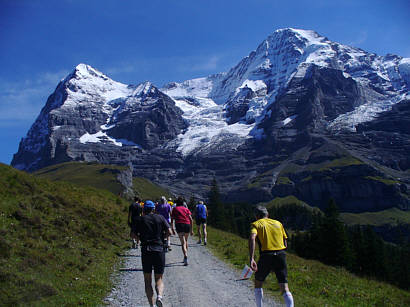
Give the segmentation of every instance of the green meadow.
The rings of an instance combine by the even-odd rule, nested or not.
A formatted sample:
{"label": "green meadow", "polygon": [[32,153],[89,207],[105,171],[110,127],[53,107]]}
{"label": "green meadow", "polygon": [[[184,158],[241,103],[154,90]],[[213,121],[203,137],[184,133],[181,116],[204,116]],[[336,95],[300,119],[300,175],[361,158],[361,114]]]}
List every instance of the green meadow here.
{"label": "green meadow", "polygon": [[83,187],[65,182],[55,182],[18,171],[0,163],[0,300],[2,306],[63,306],[98,305],[110,288],[110,277],[114,265],[119,259],[118,255],[128,246],[127,238],[128,232],[126,221],[128,203],[110,192],[90,187]]}
{"label": "green meadow", "polygon": [[[364,307],[375,306],[395,307],[400,306],[410,306],[410,292],[398,288],[389,284],[357,276],[342,268],[325,265],[320,262],[312,260],[306,260],[291,253],[287,253],[289,287],[294,297],[296,307],[304,306],[308,307],[317,306],[337,307],[348,306],[355,307],[360,306]],[[231,233],[225,232],[208,226],[208,246],[214,254],[223,260],[231,264],[235,269],[242,270],[245,263],[249,265],[248,248],[248,244],[247,240]],[[279,288],[274,274],[270,274],[264,285],[265,290],[280,302],[284,302],[279,293]]]}

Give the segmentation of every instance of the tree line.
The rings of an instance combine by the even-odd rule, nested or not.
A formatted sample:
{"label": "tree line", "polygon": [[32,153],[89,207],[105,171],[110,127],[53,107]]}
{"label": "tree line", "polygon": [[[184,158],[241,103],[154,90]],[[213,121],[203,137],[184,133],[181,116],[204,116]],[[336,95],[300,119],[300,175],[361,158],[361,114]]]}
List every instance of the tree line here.
{"label": "tree line", "polygon": [[317,259],[324,263],[335,266],[342,266],[354,273],[388,282],[405,289],[410,289],[410,266],[409,262],[410,256],[410,245],[408,242],[400,245],[386,242],[381,239],[370,226],[360,226],[358,225],[349,227],[343,224],[339,219],[339,213],[338,208],[334,200],[331,200],[323,216],[319,216],[312,224],[309,230],[302,232],[297,232],[291,237],[290,246],[299,256],[310,259]]}
{"label": "tree line", "polygon": [[[338,207],[334,200],[330,200],[328,207],[323,211],[314,211],[309,208],[294,204],[288,204],[268,209],[270,217],[281,221],[285,228],[294,232],[289,238],[289,249],[304,258],[315,259],[332,266],[341,266],[356,274],[389,282],[405,289],[410,289],[410,265],[408,261],[410,257],[410,245],[408,241],[398,244],[387,243],[380,238],[370,226],[346,226],[339,219],[339,212]],[[237,234],[246,239],[249,235],[249,227],[254,218],[250,204],[224,204],[221,200],[218,184],[214,178],[209,192],[208,209],[209,213],[208,224],[219,229]]]}

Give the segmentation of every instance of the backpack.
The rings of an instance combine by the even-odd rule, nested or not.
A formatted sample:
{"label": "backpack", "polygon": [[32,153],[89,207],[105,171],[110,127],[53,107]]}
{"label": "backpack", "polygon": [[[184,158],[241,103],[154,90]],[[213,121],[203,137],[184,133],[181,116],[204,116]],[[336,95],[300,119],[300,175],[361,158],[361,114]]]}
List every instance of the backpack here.
{"label": "backpack", "polygon": [[196,207],[196,216],[197,218],[201,218],[205,219],[207,217],[206,212],[206,206],[202,204],[198,204]]}

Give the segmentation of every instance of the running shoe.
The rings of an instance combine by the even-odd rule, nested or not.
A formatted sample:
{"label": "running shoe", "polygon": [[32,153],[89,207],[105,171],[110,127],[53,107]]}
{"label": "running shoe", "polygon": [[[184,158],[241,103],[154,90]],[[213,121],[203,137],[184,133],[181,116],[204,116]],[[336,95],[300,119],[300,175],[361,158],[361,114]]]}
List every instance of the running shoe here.
{"label": "running shoe", "polygon": [[207,241],[205,239],[204,241],[204,245],[207,245]]}
{"label": "running shoe", "polygon": [[202,241],[200,240],[198,240],[197,244],[201,244]]}
{"label": "running shoe", "polygon": [[156,302],[156,306],[159,307],[163,307],[162,298],[157,298]]}
{"label": "running shoe", "polygon": [[188,263],[187,256],[186,258],[185,256],[183,262],[185,267],[186,265],[187,267]]}

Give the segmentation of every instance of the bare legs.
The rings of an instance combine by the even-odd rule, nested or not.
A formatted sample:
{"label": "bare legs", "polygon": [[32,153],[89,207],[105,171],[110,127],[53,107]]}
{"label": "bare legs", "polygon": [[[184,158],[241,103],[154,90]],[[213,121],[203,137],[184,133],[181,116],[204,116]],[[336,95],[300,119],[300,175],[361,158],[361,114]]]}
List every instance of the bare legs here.
{"label": "bare legs", "polygon": [[198,235],[199,240],[198,243],[201,243],[202,236],[201,229],[201,225],[197,225],[197,229]]}
{"label": "bare legs", "polygon": [[188,241],[189,233],[178,233],[179,238],[181,243],[182,250],[184,257],[187,257],[188,243]]}
{"label": "bare legs", "polygon": [[131,231],[130,236],[133,242],[132,247],[135,248],[138,246],[139,241],[139,237],[136,235]]}
{"label": "bare legs", "polygon": [[[152,273],[144,273],[145,292],[150,306],[154,306],[155,301],[154,300],[154,295],[152,285]],[[155,288],[157,295],[157,296],[162,297],[164,287],[162,278],[164,274],[154,274],[155,282]]]}
{"label": "bare legs", "polygon": [[204,237],[204,242],[206,245],[207,241],[207,236],[206,223],[203,223],[201,226],[203,231]]}
{"label": "bare legs", "polygon": [[[293,307],[294,305],[293,298],[291,293],[289,290],[288,283],[279,283],[280,290],[283,297],[285,301],[287,307]],[[263,292],[262,288],[263,284],[263,282],[255,279],[255,298],[257,307],[262,307]]]}
{"label": "bare legs", "polygon": [[197,225],[198,231],[198,236],[199,240],[198,243],[201,243],[202,239],[202,232],[203,234],[205,244],[207,241],[207,236],[206,223],[201,223],[203,224]]}

